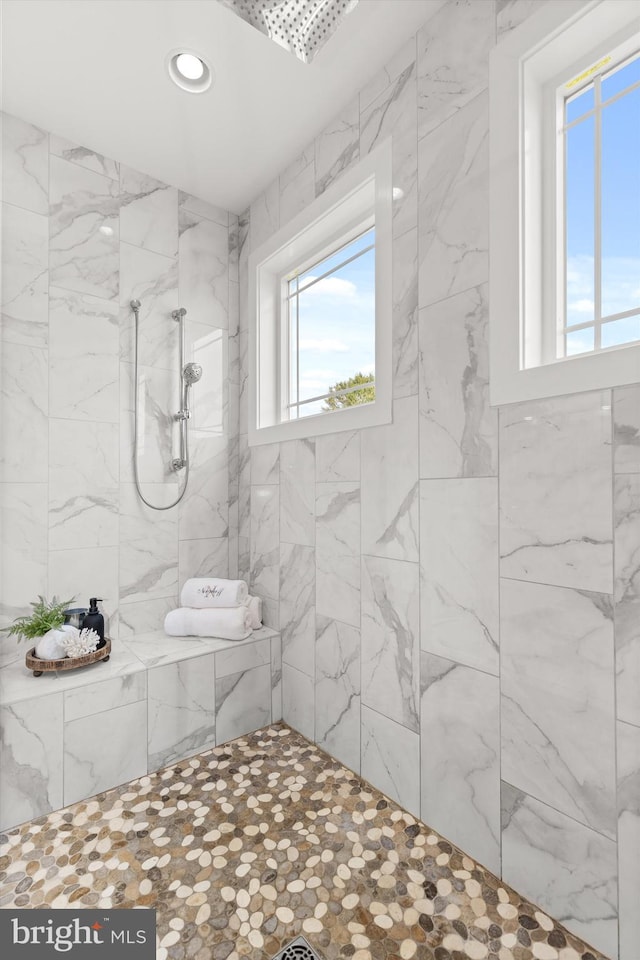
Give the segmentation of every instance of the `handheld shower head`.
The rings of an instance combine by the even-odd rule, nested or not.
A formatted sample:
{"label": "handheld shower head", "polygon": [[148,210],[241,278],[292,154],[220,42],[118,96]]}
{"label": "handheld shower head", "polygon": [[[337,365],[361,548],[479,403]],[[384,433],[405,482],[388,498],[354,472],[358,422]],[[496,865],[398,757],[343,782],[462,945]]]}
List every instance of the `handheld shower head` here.
{"label": "handheld shower head", "polygon": [[198,382],[202,376],[202,367],[199,363],[190,362],[185,365],[183,369],[182,375],[185,385],[191,385]]}

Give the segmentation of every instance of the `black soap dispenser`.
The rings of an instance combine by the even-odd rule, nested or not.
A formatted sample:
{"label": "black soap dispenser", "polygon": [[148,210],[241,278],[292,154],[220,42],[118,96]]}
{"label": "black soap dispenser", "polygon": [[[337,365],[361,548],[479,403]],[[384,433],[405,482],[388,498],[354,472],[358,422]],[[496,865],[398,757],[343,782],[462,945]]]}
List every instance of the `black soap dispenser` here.
{"label": "black soap dispenser", "polygon": [[104,617],[99,611],[97,605],[99,598],[90,598],[90,607],[89,612],[85,614],[82,625],[84,629],[92,629],[99,635],[99,641],[96,649],[100,649],[107,645],[104,634]]}

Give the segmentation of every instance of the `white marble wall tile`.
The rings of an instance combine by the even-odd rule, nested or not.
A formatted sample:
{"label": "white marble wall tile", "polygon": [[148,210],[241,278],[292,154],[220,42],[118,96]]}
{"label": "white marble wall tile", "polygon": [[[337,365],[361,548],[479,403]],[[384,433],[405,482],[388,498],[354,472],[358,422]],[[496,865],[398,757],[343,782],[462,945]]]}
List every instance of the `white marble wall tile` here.
{"label": "white marble wall tile", "polygon": [[286,441],[280,444],[280,540],[289,543],[311,545],[315,544],[315,439],[306,439]]}
{"label": "white marble wall tile", "polygon": [[188,211],[201,217],[211,220],[224,226],[230,225],[230,214],[225,210],[199,198],[189,194],[183,191],[179,191],[178,202],[180,210]]}
{"label": "white marble wall tile", "polygon": [[250,592],[263,598],[279,599],[279,565],[280,561],[279,516],[279,487],[275,485],[251,486],[250,532]]}
{"label": "white marble wall tile", "polygon": [[105,618],[105,633],[112,638],[117,638],[118,584],[118,546],[111,546],[98,549],[92,548],[58,550],[49,552],[48,590],[50,594],[65,599],[75,598],[79,606],[88,606],[89,597],[101,597],[103,601],[100,606]]}
{"label": "white marble wall tile", "polygon": [[279,176],[279,225],[283,226],[312,202],[315,196],[315,168],[314,145],[312,144],[295,159]]}
{"label": "white marble wall tile", "polygon": [[211,538],[209,539],[183,540],[179,541],[179,589],[181,590],[186,580],[195,577],[211,576],[225,579],[228,575],[228,538]]}
{"label": "white marble wall tile", "polygon": [[617,388],[613,391],[614,441],[614,468],[616,473],[640,473],[640,384]]}
{"label": "white marble wall tile", "polygon": [[361,434],[362,464],[362,553],[418,562],[418,397],[412,397],[394,400],[393,424],[365,429]]}
{"label": "white marble wall tile", "polygon": [[47,448],[48,444],[48,382],[47,353],[45,349],[13,344],[3,344],[0,360],[0,408],[2,445],[0,449],[0,480],[7,482],[48,482]]}
{"label": "white marble wall tile", "polygon": [[271,718],[272,724],[282,719],[283,713],[282,688],[282,669],[283,671],[281,637],[277,636],[271,638]]}
{"label": "white marble wall tile", "polygon": [[421,568],[421,649],[497,676],[499,672],[499,572],[498,549],[498,483],[493,477],[475,479],[421,481],[420,518]]}
{"label": "white marble wall tile", "polygon": [[[145,775],[147,771],[147,705],[144,700],[114,708],[104,713],[91,724],[84,717],[64,724],[64,806]],[[96,754],[96,728],[108,736],[101,736],[99,755]]]}
{"label": "white marble wall tile", "polygon": [[228,368],[228,335],[226,330],[192,320],[187,322],[185,329],[185,360],[197,363],[202,367],[202,378],[190,391],[189,402],[191,413],[189,440],[196,452],[210,441],[219,449],[223,440],[226,452],[226,438],[228,434],[228,394],[226,381]]}
{"label": "white marble wall tile", "polygon": [[459,0],[455,4],[447,3],[422,27],[417,36],[418,62],[418,135],[423,137],[457,112],[489,85],[489,54],[494,42],[495,32],[494,7],[493,3],[478,3],[474,0]]}
{"label": "white marble wall tile", "polygon": [[415,35],[408,39],[377,74],[360,90],[360,106],[363,110],[392,84],[416,59],[416,39]]}
{"label": "white marble wall tile", "polygon": [[[277,177],[250,206],[250,217],[241,217],[239,223],[239,255],[241,296],[244,291],[242,271],[243,259],[243,250],[248,252],[246,243],[248,238],[252,252],[268,239],[280,227],[280,190],[279,181]],[[244,319],[248,322],[248,318]]]}
{"label": "white marble wall tile", "polygon": [[280,584],[279,588],[280,608],[280,627],[282,639],[282,656],[284,662],[310,676],[314,673],[315,619],[315,590],[316,576],[315,557],[313,548],[296,544],[288,544],[282,543],[280,549]]}
{"label": "white marble wall tile", "polygon": [[229,328],[229,269],[228,228],[210,220],[200,217],[189,211],[181,210],[179,221],[179,269],[180,305],[188,310],[188,318],[221,328]]}
{"label": "white marble wall tile", "polygon": [[215,688],[214,653],[203,657],[157,667],[148,671],[148,768],[153,771],[173,762],[193,755],[215,745]]}
{"label": "white marble wall tile", "polygon": [[177,190],[145,174],[121,165],[120,170],[120,189],[121,199],[120,222],[120,236],[122,241],[170,257],[176,257],[178,250],[178,194]]}
{"label": "white marble wall tile", "polygon": [[360,483],[318,483],[316,487],[316,561],[317,567],[316,606],[319,614],[360,627]]}
{"label": "white marble wall tile", "polygon": [[363,705],[361,713],[361,775],[415,816],[420,817],[420,736],[405,727]]}
{"label": "white marble wall tile", "polygon": [[167,613],[171,610],[176,608],[178,598],[174,595],[166,598],[147,599],[136,603],[121,603],[118,613],[119,623],[119,636],[121,640],[135,640],[136,637],[153,631],[162,630]]}
{"label": "white marble wall tile", "polygon": [[[140,661],[137,671],[110,679],[102,680],[99,673],[91,675],[96,682],[87,682],[83,685],[64,692],[64,722],[90,717],[123,705],[147,699],[147,672]],[[104,718],[100,718],[96,721],[90,721],[88,725],[96,731]]]}
{"label": "white marble wall tile", "polygon": [[141,364],[175,370],[178,362],[179,338],[179,325],[170,314],[180,306],[178,291],[178,264],[177,260],[128,244],[120,243],[121,280],[120,287],[121,321],[121,359],[133,362],[135,326],[134,315],[130,308],[130,300],[140,299],[138,357]]}
{"label": "white marble wall tile", "polygon": [[360,481],[360,431],[346,431],[317,437],[315,441],[316,453],[316,481],[321,482],[329,482]]}
{"label": "white marble wall tile", "polygon": [[325,616],[318,616],[316,627],[315,666],[315,741],[325,750],[357,773],[360,771],[360,631],[355,628]]}
{"label": "white marble wall tile", "polygon": [[503,576],[609,593],[612,589],[612,528],[611,421],[609,391],[601,391],[514,405],[502,409],[500,413],[500,519],[501,571]]}
{"label": "white marble wall tile", "polygon": [[362,562],[362,703],[417,733],[419,729],[419,684],[420,662],[419,635],[419,568],[417,564],[364,556]]}
{"label": "white marble wall tile", "polygon": [[395,194],[393,206],[393,236],[398,237],[417,225],[417,141],[416,126],[417,106],[416,73],[415,62],[411,61],[405,68],[366,108],[361,105],[360,128],[360,154],[364,157],[388,137],[392,137],[392,171]]}
{"label": "white marble wall tile", "polygon": [[2,197],[4,201],[18,207],[37,213],[47,215],[49,211],[48,194],[48,137],[47,133],[19,118],[3,113],[1,117],[2,129]]}
{"label": "white marble wall tile", "polygon": [[359,160],[359,101],[357,97],[329,124],[315,140],[315,195],[319,196],[352,165]]}
{"label": "white marble wall tile", "polygon": [[[238,284],[239,279],[239,220],[237,215],[229,213],[228,218],[228,249],[229,271],[229,281]],[[230,323],[230,329],[234,326]]]}
{"label": "white marble wall tile", "polygon": [[228,537],[228,480],[226,443],[222,437],[219,442],[202,444],[200,452],[197,445],[192,446],[190,475],[188,489],[179,507],[179,535],[181,540]]}
{"label": "white marble wall tile", "polygon": [[[239,286],[237,282],[229,281],[229,359],[228,378],[231,384],[235,385],[239,401],[239,387],[241,380],[241,368],[239,318]],[[238,401],[236,401],[236,411],[234,423],[237,431],[239,428],[239,420]]]}
{"label": "white marble wall tile", "polygon": [[47,346],[48,335],[48,219],[44,216],[4,203],[1,206],[2,219],[1,236],[2,257],[1,261],[2,273],[0,337],[2,341],[33,346]]}
{"label": "white marble wall tile", "polygon": [[50,156],[50,278],[53,285],[108,299],[117,297],[119,281],[119,194],[117,182],[101,175],[55,156]]}
{"label": "white marble wall tile", "polygon": [[49,140],[51,153],[65,160],[103,175],[115,180],[119,180],[119,164],[112,160],[86,147],[78,145],[64,138],[51,134]]}
{"label": "white marble wall tile", "polygon": [[419,315],[420,365],[420,477],[472,477],[495,476],[497,471],[498,412],[489,406],[488,308],[487,285],[481,285],[422,309]]}
{"label": "white marble wall tile", "polygon": [[279,601],[270,598],[262,597],[262,616],[264,626],[276,630],[280,630],[280,610]]}
{"label": "white marble wall tile", "polygon": [[619,719],[640,725],[640,474],[615,476],[614,485],[615,556],[614,576],[615,580],[614,608],[617,685],[617,715]]}
{"label": "white marble wall tile", "polygon": [[[139,477],[142,484],[173,486],[178,479],[171,465],[172,458],[177,455],[178,441],[177,428],[172,416],[178,407],[179,382],[176,369],[169,370],[161,367],[152,367],[140,363],[138,369],[138,421],[139,441],[137,451]],[[133,482],[134,432],[134,365],[130,363],[120,363],[120,479],[125,482]]]}
{"label": "white marble wall tile", "polygon": [[507,782],[605,835],[615,838],[615,755],[614,674],[612,604],[608,596],[519,581],[501,581],[502,776]]}
{"label": "white marble wall tile", "polygon": [[634,960],[640,938],[640,914],[637,907],[640,902],[640,861],[637,854],[640,849],[640,728],[626,723],[617,723],[618,796],[618,835],[620,960]]}
{"label": "white marble wall tile", "polygon": [[[241,434],[238,439],[238,531],[240,537],[249,538],[251,521],[251,474],[252,452],[248,446],[247,436]],[[279,530],[279,516],[278,518],[278,532]]]}
{"label": "white marble wall tile", "polygon": [[[48,506],[48,490],[46,484],[6,483],[0,485],[0,568],[2,572],[2,598],[0,602],[0,626],[6,626],[17,617],[30,612],[30,603],[39,595],[47,595]],[[15,638],[0,634],[0,665],[21,656]]]}
{"label": "white marble wall tile", "polygon": [[[156,511],[144,504],[133,483],[121,483],[119,491],[120,532],[120,541],[128,543],[151,538],[155,536],[177,541],[177,509]],[[142,484],[142,493],[153,503],[163,505],[174,500],[177,489],[164,484]]]}
{"label": "white marble wall tile", "polygon": [[270,664],[271,660],[271,638],[266,638],[252,643],[247,643],[240,646],[218,651],[216,655],[216,678],[218,679],[259,667]]}
{"label": "white marble wall tile", "polygon": [[488,277],[488,97],[485,92],[472,100],[441,126],[418,142],[419,179],[419,306],[423,307],[487,281]]}
{"label": "white marble wall tile", "polygon": [[118,426],[114,423],[101,423],[49,418],[49,549],[54,550],[82,547],[100,547],[117,545],[119,538],[118,482],[118,451],[119,443]]}
{"label": "white marble wall tile", "polygon": [[532,14],[539,10],[548,0],[496,0],[497,30],[498,38],[514,29]]}
{"label": "white marble wall tile", "polygon": [[[198,658],[214,652],[211,648],[217,641],[209,639],[197,639],[193,637],[168,637],[163,630],[144,635],[140,635],[132,639],[128,639],[127,646],[128,650],[147,667],[151,668]],[[218,639],[219,643],[225,642]]]}
{"label": "white marble wall tile", "polygon": [[314,682],[312,677],[299,671],[283,662],[282,667],[282,714],[284,722],[311,740],[314,740]]}
{"label": "white marble wall tile", "polygon": [[271,722],[271,670],[269,665],[264,665],[225,677],[216,679],[215,689],[216,701],[216,743],[222,744],[267,725]]}
{"label": "white marble wall tile", "polygon": [[249,538],[238,536],[238,574],[237,579],[244,579],[248,584],[250,580],[250,547]]}
{"label": "white marble wall tile", "polygon": [[118,423],[120,414],[119,397],[119,313],[117,303],[53,287],[50,289],[49,328],[50,417]]}
{"label": "white marble wall tile", "polygon": [[421,819],[496,874],[500,871],[500,694],[498,678],[423,652],[421,661]]}
{"label": "white marble wall tile", "polygon": [[617,956],[616,843],[516,789],[507,783],[502,784],[502,874],[504,881],[538,904],[571,931],[611,957]]}
{"label": "white marble wall tile", "polygon": [[122,603],[129,603],[149,599],[176,596],[178,592],[178,545],[175,539],[155,534],[147,538],[120,542],[119,555],[120,573],[119,571],[120,598]]}
{"label": "white marble wall tile", "polygon": [[280,480],[280,445],[276,443],[253,446],[250,450],[250,475],[251,483],[256,485],[267,484],[278,484]]}
{"label": "white marble wall tile", "polygon": [[394,240],[393,249],[393,397],[412,396],[418,392],[418,313],[417,230],[413,228]]}
{"label": "white marble wall tile", "polygon": [[2,742],[0,754],[0,829],[9,829],[15,825],[58,809],[63,805],[62,751],[63,735],[63,695],[56,694],[29,700],[0,708],[0,720],[2,731]]}

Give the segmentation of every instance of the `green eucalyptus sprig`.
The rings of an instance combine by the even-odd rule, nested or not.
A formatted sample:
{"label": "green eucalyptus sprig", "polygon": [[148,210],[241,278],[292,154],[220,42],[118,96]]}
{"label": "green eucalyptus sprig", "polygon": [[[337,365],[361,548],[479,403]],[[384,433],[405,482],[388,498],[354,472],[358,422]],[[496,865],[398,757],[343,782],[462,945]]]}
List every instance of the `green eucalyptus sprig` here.
{"label": "green eucalyptus sprig", "polygon": [[37,601],[31,604],[34,612],[30,615],[17,618],[11,626],[2,629],[10,635],[16,636],[18,642],[24,638],[31,640],[44,635],[50,630],[61,626],[64,622],[64,611],[74,602],[74,598],[60,603],[55,595],[49,602],[40,594]]}

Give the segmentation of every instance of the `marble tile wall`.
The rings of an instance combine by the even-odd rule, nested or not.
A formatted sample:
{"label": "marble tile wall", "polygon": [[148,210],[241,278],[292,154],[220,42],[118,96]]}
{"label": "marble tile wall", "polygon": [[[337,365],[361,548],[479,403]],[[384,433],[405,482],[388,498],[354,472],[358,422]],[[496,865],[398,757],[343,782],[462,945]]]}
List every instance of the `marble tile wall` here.
{"label": "marble tile wall", "polygon": [[[73,596],[84,605],[91,594],[102,597],[111,637],[126,637],[161,626],[167,610],[176,605],[179,586],[189,575],[237,570],[238,544],[236,449],[238,370],[238,218],[194,197],[11,116],[3,116],[1,391],[0,507],[2,516],[0,627],[25,611],[38,594]],[[133,470],[133,318],[128,304],[132,298],[141,299],[138,390],[141,430],[138,464],[146,498],[161,506],[172,501],[180,488],[170,465],[178,440],[172,416],[178,408],[177,326],[169,314],[180,305],[187,309],[186,357],[203,364],[203,380],[192,390],[193,414],[190,429],[192,468],[189,488],[181,505],[164,513],[147,509],[135,492]],[[14,642],[0,634],[0,663],[23,655]]]}
{"label": "marble tile wall", "polygon": [[[282,699],[284,719],[384,790],[611,956],[637,960],[639,883],[637,847],[640,813],[638,769],[640,664],[640,385],[505,407],[489,407],[488,320],[489,53],[496,43],[548,0],[448,0],[240,218],[239,261],[240,295],[238,513],[240,567],[264,599],[269,624],[283,629]],[[386,136],[392,138],[394,184],[403,190],[395,206],[393,249],[393,424],[386,426],[249,449],[246,434],[247,255]]]}

